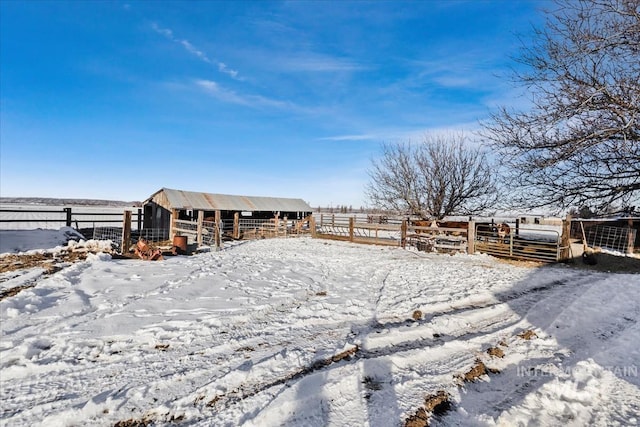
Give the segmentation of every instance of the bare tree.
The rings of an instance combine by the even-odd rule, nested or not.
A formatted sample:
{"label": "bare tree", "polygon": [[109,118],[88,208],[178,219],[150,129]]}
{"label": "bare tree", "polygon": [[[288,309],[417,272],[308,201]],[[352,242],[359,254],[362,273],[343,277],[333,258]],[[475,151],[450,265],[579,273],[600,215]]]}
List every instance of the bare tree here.
{"label": "bare tree", "polygon": [[505,108],[498,112],[484,125],[483,136],[493,142],[507,170],[506,178],[514,191],[511,205],[521,207],[553,206],[559,210],[571,207],[589,207],[601,212],[615,205],[621,206],[639,202],[640,191],[640,0],[557,0],[555,10],[547,12],[546,27],[535,31],[533,45],[524,48],[520,59],[527,71],[515,74],[515,80],[528,88],[533,108],[526,112],[509,111]]}
{"label": "bare tree", "polygon": [[479,149],[469,148],[462,135],[426,136],[422,144],[402,143],[384,145],[382,157],[378,161],[374,160],[369,173],[371,180],[367,187],[366,192],[372,203],[379,207],[404,212],[424,218],[435,218],[440,219],[446,216],[458,214],[462,215],[479,214],[494,206],[497,198],[493,172],[490,167],[485,154]]}

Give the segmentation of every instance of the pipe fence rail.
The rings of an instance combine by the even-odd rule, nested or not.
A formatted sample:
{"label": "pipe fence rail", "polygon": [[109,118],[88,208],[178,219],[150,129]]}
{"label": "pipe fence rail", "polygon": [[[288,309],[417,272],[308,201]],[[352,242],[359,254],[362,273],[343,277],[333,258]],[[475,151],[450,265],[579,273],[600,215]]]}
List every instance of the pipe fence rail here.
{"label": "pipe fence rail", "polygon": [[[86,211],[86,208],[78,208],[79,210],[69,207],[56,210],[52,209],[12,209],[0,208],[0,228],[4,228],[3,224],[17,223],[50,224],[55,224],[61,226],[73,227],[77,229],[86,229],[98,227],[107,227],[111,224],[122,224],[124,210],[117,212],[96,211],[92,212]],[[132,220],[135,218],[136,229],[141,231],[143,223],[143,216],[142,209],[137,209],[132,214]]]}
{"label": "pipe fence rail", "polygon": [[521,227],[517,235],[514,229],[508,234],[502,235],[489,227],[478,225],[475,232],[476,240],[474,244],[477,251],[495,256],[525,260],[543,262],[558,262],[561,258],[561,243],[560,234],[556,231],[542,231],[539,229],[529,229]]}

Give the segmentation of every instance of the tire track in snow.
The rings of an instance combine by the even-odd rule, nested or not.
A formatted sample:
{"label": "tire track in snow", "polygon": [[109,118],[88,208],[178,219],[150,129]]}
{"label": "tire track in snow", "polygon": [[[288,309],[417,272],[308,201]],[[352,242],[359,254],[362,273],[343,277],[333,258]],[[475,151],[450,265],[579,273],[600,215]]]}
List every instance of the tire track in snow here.
{"label": "tire track in snow", "polygon": [[[203,406],[203,417],[206,417],[206,406],[221,412],[246,399],[253,397],[274,387],[282,386],[280,392],[308,376],[316,373],[333,369],[339,366],[353,365],[361,361],[389,357],[417,350],[433,350],[454,342],[472,341],[478,338],[488,337],[516,327],[526,315],[526,310],[524,315],[514,314],[513,318],[505,318],[500,314],[494,317],[487,317],[484,322],[470,329],[464,328],[447,335],[443,335],[370,349],[366,349],[356,345],[345,351],[324,359],[316,360],[312,364],[284,372],[278,377],[266,382],[242,385],[225,393],[212,396],[200,395],[194,399],[194,403]],[[499,300],[478,306],[477,304],[464,307],[457,307],[449,311],[435,313],[428,319],[417,322],[411,321],[384,323],[361,322],[359,332],[351,335],[348,341],[354,342],[359,336],[374,333],[382,327],[395,330],[405,327],[409,327],[417,323],[428,324],[441,317],[458,315],[488,309],[492,311],[498,306],[507,306],[517,300],[521,308],[528,310],[538,303],[540,299],[549,297],[560,287],[577,288],[598,279],[597,278],[570,284],[565,280],[554,280],[545,284],[514,292],[501,293]],[[471,352],[458,362],[474,360],[476,356]],[[455,373],[459,367],[457,363],[450,371]],[[189,421],[194,422],[198,421],[198,417]],[[474,347],[482,346],[478,342]],[[174,417],[180,414],[170,414]]]}
{"label": "tire track in snow", "polygon": [[[469,338],[471,338],[471,334],[466,336],[448,337],[433,340],[417,341],[404,347],[400,346],[391,346],[373,351],[360,350],[350,363],[368,359],[393,355],[403,351],[428,347],[431,348],[443,345],[446,342]],[[149,379],[154,384],[162,385],[167,383],[167,378],[172,378],[171,382],[175,382],[174,378],[180,378],[187,368],[195,372],[207,374],[210,369],[211,365],[207,365],[205,360],[198,361],[189,367],[185,367],[182,361],[176,359],[180,368],[164,375],[160,379],[149,374],[140,376],[138,381],[131,380],[128,384],[150,384]],[[250,395],[252,396],[274,386],[297,381],[320,370],[326,369],[336,361],[326,364],[315,362],[311,366],[303,367],[298,371],[289,374],[283,378],[276,379],[270,383],[261,386]],[[337,328],[348,327],[353,327],[354,323],[358,324],[362,334],[369,333],[373,330],[380,329],[380,325],[395,329],[414,324],[416,322],[378,323],[371,320],[363,322],[354,322],[350,320],[345,320],[337,323]],[[562,283],[552,283],[547,285],[538,287],[504,296],[504,301],[511,301],[525,295],[545,291]],[[428,323],[439,317],[447,315],[458,315],[467,311],[478,310],[477,304],[466,307],[457,307],[453,310],[446,312],[435,313],[428,319],[419,323]],[[306,343],[312,337],[335,331],[336,326],[324,323],[320,331],[316,328],[310,328],[302,338]],[[102,377],[101,371],[118,370],[124,371],[127,367],[127,361],[122,361],[120,367],[110,364],[103,368],[98,366],[96,371],[89,370],[85,378]],[[269,314],[288,310],[284,307],[273,307],[267,312],[260,313],[266,323],[274,321]],[[122,390],[121,380],[113,381],[109,385],[101,385],[97,392],[101,392],[106,388],[116,390]],[[155,371],[152,362],[144,362],[140,368],[142,372],[150,373]],[[248,337],[245,331],[237,334],[238,343],[246,342]],[[227,364],[228,373],[234,371],[238,367]],[[298,304],[308,301],[309,293],[304,301],[291,301],[291,304]],[[196,388],[205,381],[197,381],[191,386]],[[274,330],[285,332],[290,326]],[[83,383],[82,376],[73,382],[78,383]],[[487,303],[485,307],[494,306],[499,303]],[[383,279],[380,289],[381,293],[385,284]],[[272,346],[282,346],[282,342],[277,342]],[[143,353],[135,357],[148,358]],[[166,367],[167,363],[160,362],[159,366]],[[378,296],[376,301],[380,301],[380,292]],[[69,393],[67,399],[73,397]],[[387,271],[385,278],[389,276]],[[149,404],[153,400],[149,398]],[[118,395],[123,396],[121,391]]]}

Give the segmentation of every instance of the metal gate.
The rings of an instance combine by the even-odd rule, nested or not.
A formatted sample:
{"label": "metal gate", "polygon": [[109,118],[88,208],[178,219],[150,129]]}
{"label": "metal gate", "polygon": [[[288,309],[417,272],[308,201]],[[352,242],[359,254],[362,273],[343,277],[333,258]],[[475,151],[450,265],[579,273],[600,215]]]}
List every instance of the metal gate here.
{"label": "metal gate", "polygon": [[517,232],[512,229],[509,235],[500,235],[494,227],[480,224],[476,228],[475,251],[499,257],[544,262],[557,262],[560,258],[560,243],[559,232],[552,230],[520,228]]}

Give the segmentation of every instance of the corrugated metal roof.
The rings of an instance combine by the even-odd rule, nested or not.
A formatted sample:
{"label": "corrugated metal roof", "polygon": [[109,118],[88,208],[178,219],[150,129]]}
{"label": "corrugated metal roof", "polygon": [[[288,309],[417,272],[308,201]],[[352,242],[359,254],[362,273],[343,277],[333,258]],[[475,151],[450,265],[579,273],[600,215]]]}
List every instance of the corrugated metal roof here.
{"label": "corrugated metal roof", "polygon": [[265,197],[245,196],[204,193],[163,188],[147,199],[150,200],[158,193],[163,192],[174,209],[187,209],[211,211],[219,210],[238,211],[269,211],[292,212],[312,212],[311,207],[301,199]]}

